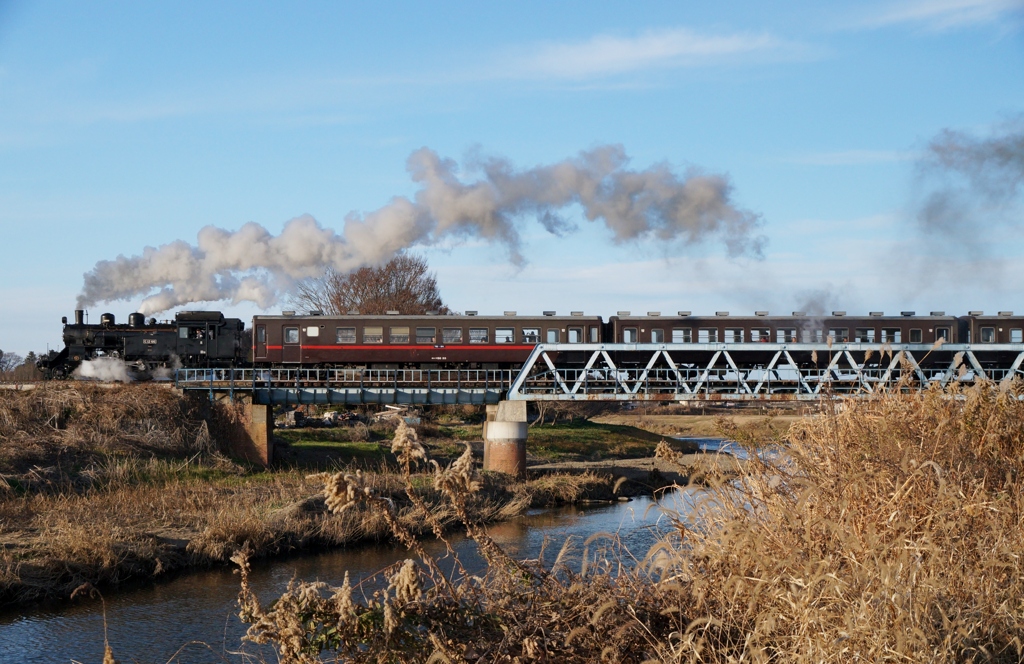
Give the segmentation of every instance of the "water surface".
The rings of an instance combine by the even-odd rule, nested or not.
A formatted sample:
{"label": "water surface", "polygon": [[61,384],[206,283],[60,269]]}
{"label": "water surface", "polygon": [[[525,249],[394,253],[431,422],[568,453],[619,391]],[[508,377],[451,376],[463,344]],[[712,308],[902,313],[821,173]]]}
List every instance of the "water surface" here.
{"label": "water surface", "polygon": [[[109,594],[105,605],[110,646],[121,663],[134,662],[161,664],[167,661],[197,663],[252,661],[241,653],[260,654],[258,646],[240,641],[246,627],[237,617],[238,576],[225,567],[182,574],[175,578]],[[659,503],[648,497],[627,502],[593,506],[537,510],[519,518],[489,527],[491,536],[516,559],[539,558],[543,549],[545,561],[553,561],[567,538],[572,538],[578,553],[586,539],[601,531],[617,536],[618,553],[627,561],[641,559],[660,536],[672,529],[664,509],[688,513],[699,491],[691,489],[667,494]],[[99,601],[79,600],[54,608],[35,608],[17,613],[0,614],[0,663],[99,663],[103,655],[103,614]],[[406,549],[389,545],[372,545],[297,556],[281,561],[253,561],[252,584],[265,602],[282,594],[290,579],[316,580],[340,586],[346,569],[353,583],[366,579],[362,590],[369,594],[384,579],[372,576],[390,564],[410,557]],[[472,542],[455,535],[452,541],[471,574],[483,568]],[[439,557],[445,553],[442,544],[428,540],[426,548]],[[600,536],[588,548],[609,547],[611,540]],[[268,662],[278,661],[270,651],[263,651]]]}

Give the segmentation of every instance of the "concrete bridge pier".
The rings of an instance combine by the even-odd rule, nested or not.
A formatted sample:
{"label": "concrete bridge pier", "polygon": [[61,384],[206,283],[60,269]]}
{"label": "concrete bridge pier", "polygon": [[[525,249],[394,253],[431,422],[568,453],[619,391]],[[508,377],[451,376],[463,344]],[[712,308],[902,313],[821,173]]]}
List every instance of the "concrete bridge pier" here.
{"label": "concrete bridge pier", "polygon": [[526,445],[528,428],[527,417],[527,403],[523,401],[501,401],[495,406],[487,405],[487,420],[484,425],[484,470],[502,472],[521,477],[526,475]]}
{"label": "concrete bridge pier", "polygon": [[273,406],[253,403],[250,399],[240,399],[236,397],[233,401],[219,400],[211,404],[209,423],[214,436],[226,448],[226,452],[231,456],[266,467],[273,463]]}

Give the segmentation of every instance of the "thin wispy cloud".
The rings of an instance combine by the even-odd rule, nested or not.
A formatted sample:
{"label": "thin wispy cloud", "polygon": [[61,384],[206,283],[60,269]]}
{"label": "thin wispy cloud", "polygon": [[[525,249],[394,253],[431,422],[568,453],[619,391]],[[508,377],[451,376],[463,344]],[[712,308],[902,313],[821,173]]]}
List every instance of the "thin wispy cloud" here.
{"label": "thin wispy cloud", "polygon": [[913,151],[853,149],[842,151],[807,153],[785,158],[784,162],[805,165],[832,166],[871,165],[875,164],[911,161],[919,157],[919,153]]}
{"label": "thin wispy cloud", "polygon": [[940,31],[985,24],[990,24],[1002,21],[1009,17],[1021,18],[1024,14],[1024,0],[912,0],[895,3],[861,22],[864,27],[878,27],[901,24],[916,24],[927,29]]}
{"label": "thin wispy cloud", "polygon": [[506,74],[528,78],[587,79],[639,71],[729,63],[767,54],[784,55],[799,51],[798,46],[767,33],[703,34],[687,28],[676,28],[663,30],[649,31],[633,37],[598,35],[584,41],[542,43],[529,49],[529,55],[513,54],[502,64]]}

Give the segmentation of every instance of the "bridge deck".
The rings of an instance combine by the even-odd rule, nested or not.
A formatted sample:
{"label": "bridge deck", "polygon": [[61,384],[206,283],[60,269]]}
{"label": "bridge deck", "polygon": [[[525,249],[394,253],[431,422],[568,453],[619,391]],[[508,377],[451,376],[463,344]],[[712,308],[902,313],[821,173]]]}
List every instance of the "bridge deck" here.
{"label": "bridge deck", "polygon": [[1024,376],[1024,344],[945,345],[844,343],[830,344],[539,344],[519,370],[321,369],[183,369],[176,372],[175,385],[182,389],[221,393],[250,392],[257,403],[390,404],[491,404],[503,399],[540,401],[569,400],[632,401],[650,400],[663,401],[728,400],[749,401],[816,400],[828,395],[867,395],[879,389],[901,385],[907,389],[920,389],[931,385],[970,384],[979,379],[1001,381]]}

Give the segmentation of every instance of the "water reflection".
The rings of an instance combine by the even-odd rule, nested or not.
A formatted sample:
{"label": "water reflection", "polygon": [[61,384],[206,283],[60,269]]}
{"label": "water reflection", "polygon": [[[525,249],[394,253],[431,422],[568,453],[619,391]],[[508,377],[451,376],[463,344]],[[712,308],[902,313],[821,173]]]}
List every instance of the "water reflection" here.
{"label": "water reflection", "polygon": [[[237,618],[235,603],[239,578],[227,568],[187,573],[171,580],[110,595],[106,602],[109,641],[119,660],[159,664],[170,661],[194,663],[251,661],[241,653],[260,654],[258,646],[239,642],[246,628]],[[568,537],[575,543],[575,568],[586,539],[599,532],[618,535],[625,562],[631,555],[641,560],[653,543],[673,527],[664,510],[691,513],[699,492],[690,489],[666,494],[659,503],[647,498],[607,505],[540,510],[489,528],[490,535],[516,559],[537,559],[542,553],[550,565]],[[0,663],[100,662],[103,655],[103,619],[99,601],[81,601],[58,608],[37,608],[27,612],[0,614]],[[410,556],[405,549],[385,544],[294,557],[285,561],[253,562],[252,583],[266,602],[282,594],[290,579],[319,580],[339,585],[347,569],[354,584],[365,579],[361,589],[367,596],[383,581],[377,572]],[[483,565],[472,543],[455,534],[451,539],[461,560],[471,574],[480,571]],[[429,540],[426,550],[439,557],[446,553],[441,543]],[[599,538],[588,546],[591,553],[611,540]],[[277,661],[271,652],[264,651],[267,661]],[[184,645],[196,640],[208,645]],[[450,559],[442,566],[451,570]]]}

